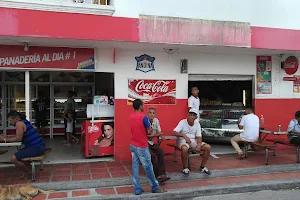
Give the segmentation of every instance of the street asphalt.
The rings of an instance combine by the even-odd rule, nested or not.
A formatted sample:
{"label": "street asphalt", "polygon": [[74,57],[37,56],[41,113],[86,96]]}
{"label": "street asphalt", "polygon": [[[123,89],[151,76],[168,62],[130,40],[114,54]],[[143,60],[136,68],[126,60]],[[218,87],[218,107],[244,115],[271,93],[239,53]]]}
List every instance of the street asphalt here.
{"label": "street asphalt", "polygon": [[300,199],[300,190],[294,189],[295,190],[292,189],[288,190],[282,190],[276,191],[268,190],[256,192],[246,193],[229,194],[223,195],[208,196],[202,197],[191,198],[191,200],[271,200],[269,199],[276,200],[295,200]]}

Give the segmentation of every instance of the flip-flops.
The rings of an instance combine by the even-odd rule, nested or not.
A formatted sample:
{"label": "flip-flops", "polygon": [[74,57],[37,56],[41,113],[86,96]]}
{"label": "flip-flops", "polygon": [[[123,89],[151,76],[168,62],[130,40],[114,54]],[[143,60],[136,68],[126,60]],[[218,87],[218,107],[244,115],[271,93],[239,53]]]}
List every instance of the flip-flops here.
{"label": "flip-flops", "polygon": [[245,157],[244,153],[239,153],[237,158],[240,159],[246,158]]}

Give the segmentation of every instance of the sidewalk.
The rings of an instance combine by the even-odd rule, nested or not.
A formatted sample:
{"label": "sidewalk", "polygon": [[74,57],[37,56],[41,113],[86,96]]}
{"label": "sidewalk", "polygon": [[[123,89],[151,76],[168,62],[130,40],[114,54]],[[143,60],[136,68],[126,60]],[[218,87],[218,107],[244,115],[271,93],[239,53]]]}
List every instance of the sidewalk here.
{"label": "sidewalk", "polygon": [[[276,156],[269,155],[269,166],[265,166],[265,156],[264,152],[249,153],[249,158],[242,160],[237,160],[235,154],[227,155],[218,155],[219,159],[210,157],[207,167],[212,171],[212,175],[208,177],[197,171],[201,161],[198,156],[192,158],[192,172],[189,178],[185,178],[181,175],[182,165],[178,156],[178,163],[173,163],[173,156],[166,156],[166,165],[167,171],[172,179],[163,187],[171,193],[183,188],[190,188],[228,184],[246,183],[296,178],[300,178],[300,165],[296,164],[296,158],[295,151],[279,151]],[[72,164],[50,165],[45,165],[43,171],[37,171],[37,178],[34,184],[44,189],[53,189],[59,191],[48,195],[39,194],[35,199],[71,198],[80,196],[85,197],[97,197],[98,199],[104,195],[110,195],[113,199],[114,195],[127,194],[133,194],[131,175],[131,162],[104,162],[102,163]],[[29,181],[22,180],[18,180],[19,172],[14,168],[0,168],[0,184],[20,184],[29,183]],[[150,191],[144,172],[141,167],[140,173],[142,177],[141,182],[146,191]]]}

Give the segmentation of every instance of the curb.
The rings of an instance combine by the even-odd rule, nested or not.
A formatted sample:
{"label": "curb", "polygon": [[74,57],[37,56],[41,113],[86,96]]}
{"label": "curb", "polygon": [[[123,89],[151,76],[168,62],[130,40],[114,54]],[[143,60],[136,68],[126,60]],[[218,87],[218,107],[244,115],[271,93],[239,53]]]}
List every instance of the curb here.
{"label": "curb", "polygon": [[80,197],[64,198],[71,200],[85,200],[89,199],[90,200],[97,199],[118,200],[122,199],[127,200],[154,200],[158,199],[163,200],[184,199],[205,196],[209,196],[218,195],[239,193],[254,192],[265,190],[278,190],[295,188],[300,185],[300,179],[283,179],[278,180],[255,182],[247,183],[229,184],[217,185],[192,188],[177,189],[175,190],[169,191],[166,193],[158,194],[146,193],[139,196],[133,195],[135,194],[102,196],[102,195],[84,197]]}
{"label": "curb", "polygon": [[[283,165],[263,166],[247,168],[232,169],[222,170],[212,170],[212,173],[209,177],[201,173],[191,172],[189,178],[183,177],[181,173],[170,173],[171,180],[169,182],[185,181],[190,180],[205,180],[214,178],[218,178],[236,176],[242,176],[260,174],[278,173],[287,171],[292,172],[300,172],[300,164],[290,164],[288,165]],[[92,188],[114,187],[121,186],[132,185],[132,177],[123,177],[121,178],[97,179],[94,180],[78,181],[50,182],[40,183],[33,183],[33,185],[46,190],[74,190]],[[140,184],[147,184],[148,182],[146,177],[140,177]]]}

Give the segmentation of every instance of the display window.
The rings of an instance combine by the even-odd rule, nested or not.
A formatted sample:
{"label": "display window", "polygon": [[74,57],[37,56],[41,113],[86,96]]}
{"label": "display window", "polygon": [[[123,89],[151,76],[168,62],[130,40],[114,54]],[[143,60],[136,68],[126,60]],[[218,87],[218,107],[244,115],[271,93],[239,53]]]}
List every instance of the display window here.
{"label": "display window", "polygon": [[200,109],[200,118],[199,120],[202,128],[202,132],[203,136],[207,142],[224,142],[229,143],[231,137],[237,134],[239,130],[237,122],[242,115],[244,115],[245,109],[243,108],[247,105],[252,105],[252,80],[239,80],[241,79],[233,80],[225,80],[221,78],[219,81],[217,77],[213,80],[209,80],[189,81],[189,96],[191,95],[190,90],[193,87],[198,87],[199,91]]}

